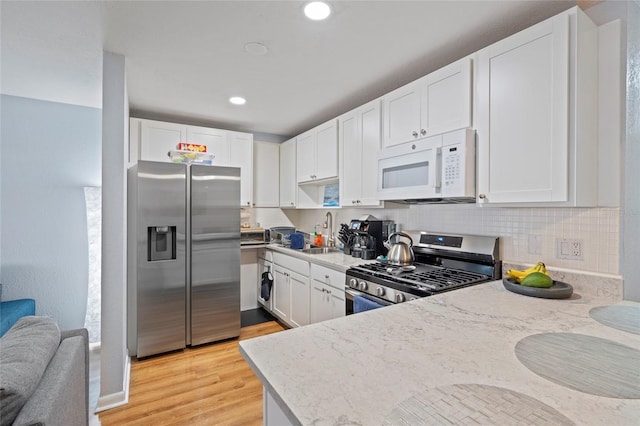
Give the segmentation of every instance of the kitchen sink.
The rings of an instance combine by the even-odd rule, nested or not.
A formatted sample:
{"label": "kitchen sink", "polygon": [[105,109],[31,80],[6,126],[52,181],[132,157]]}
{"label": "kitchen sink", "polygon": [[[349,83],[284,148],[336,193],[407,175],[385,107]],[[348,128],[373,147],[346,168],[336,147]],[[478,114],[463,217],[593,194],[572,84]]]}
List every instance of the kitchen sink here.
{"label": "kitchen sink", "polygon": [[303,249],[301,251],[302,253],[311,254],[322,254],[333,253],[337,253],[341,252],[341,250],[337,248],[331,247],[311,247],[313,248]]}

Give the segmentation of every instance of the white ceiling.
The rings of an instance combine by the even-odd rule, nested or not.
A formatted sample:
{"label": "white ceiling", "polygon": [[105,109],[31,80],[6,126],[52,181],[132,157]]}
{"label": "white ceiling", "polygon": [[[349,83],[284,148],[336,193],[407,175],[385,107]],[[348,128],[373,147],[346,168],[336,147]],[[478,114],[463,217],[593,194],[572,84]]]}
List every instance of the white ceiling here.
{"label": "white ceiling", "polygon": [[[575,1],[330,1],[334,12],[327,21],[311,22],[302,15],[303,1],[67,1],[2,1],[0,5],[1,23],[1,91],[5,94],[101,108],[102,50],[125,55],[130,108],[133,116],[170,120],[230,129],[293,136],[528,26],[575,5]],[[269,52],[261,57],[244,52],[246,42],[258,42],[268,46]],[[232,94],[247,97],[247,105],[235,106],[227,103]]]}

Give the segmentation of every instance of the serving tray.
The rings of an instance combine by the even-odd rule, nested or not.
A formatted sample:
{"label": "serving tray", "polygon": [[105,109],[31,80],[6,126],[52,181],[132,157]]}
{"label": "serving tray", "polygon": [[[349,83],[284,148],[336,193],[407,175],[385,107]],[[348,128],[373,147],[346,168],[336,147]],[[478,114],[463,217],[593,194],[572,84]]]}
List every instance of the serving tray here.
{"label": "serving tray", "polygon": [[570,297],[573,292],[573,287],[565,282],[553,281],[553,285],[549,288],[542,288],[523,286],[517,283],[511,278],[503,278],[503,285],[506,290],[519,294],[532,297],[552,299],[562,299]]}

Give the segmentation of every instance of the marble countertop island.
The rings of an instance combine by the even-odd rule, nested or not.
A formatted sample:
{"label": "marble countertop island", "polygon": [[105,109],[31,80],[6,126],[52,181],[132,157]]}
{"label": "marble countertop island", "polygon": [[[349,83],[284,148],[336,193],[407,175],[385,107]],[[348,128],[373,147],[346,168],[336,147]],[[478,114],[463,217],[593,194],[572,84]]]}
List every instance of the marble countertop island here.
{"label": "marble countertop island", "polygon": [[[638,304],[621,301],[619,292],[595,286],[590,290],[575,289],[571,299],[555,300],[522,296],[505,290],[500,280],[410,302],[399,304],[240,342],[240,351],[263,383],[265,388],[292,424],[312,425],[370,425],[393,424],[423,398],[429,399],[434,390],[460,390],[457,385],[481,386],[480,395],[488,389],[528,397],[544,406],[550,416],[529,420],[530,424],[554,424],[554,413],[566,419],[566,424],[591,425],[635,425],[640,417],[640,398],[633,393],[639,384],[633,372],[621,380],[631,380],[631,397],[605,397],[577,390],[533,372],[518,356],[516,346],[530,336],[548,333],[565,338],[565,333],[602,339],[626,348],[634,354],[640,352],[640,335],[607,326],[591,318],[590,311],[594,307],[610,305],[638,308]],[[450,413],[440,411],[443,421],[421,418],[425,424],[463,423],[457,417],[459,410],[452,408]],[[479,415],[493,415],[487,409],[471,404],[469,410]],[[569,362],[561,351],[557,357],[545,360],[551,367],[560,361]],[[432,406],[425,400],[422,409]]]}

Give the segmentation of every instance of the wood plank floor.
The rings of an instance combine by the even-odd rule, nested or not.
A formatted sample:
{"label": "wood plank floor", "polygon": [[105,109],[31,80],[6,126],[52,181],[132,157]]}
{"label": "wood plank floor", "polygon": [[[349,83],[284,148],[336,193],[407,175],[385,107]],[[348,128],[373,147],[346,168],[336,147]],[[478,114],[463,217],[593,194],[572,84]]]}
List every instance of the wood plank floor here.
{"label": "wood plank floor", "polygon": [[262,425],[262,384],[239,353],[238,341],[284,330],[278,322],[271,321],[242,328],[239,339],[217,343],[138,361],[132,359],[129,403],[125,406],[119,407],[99,413],[99,418],[102,426],[135,425]]}

